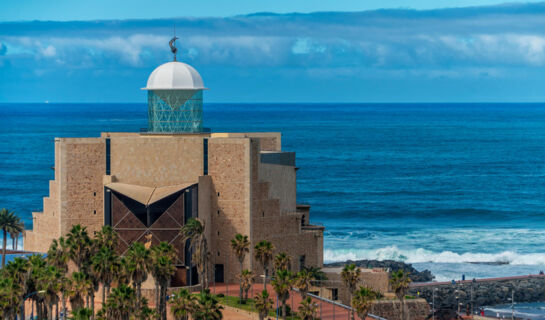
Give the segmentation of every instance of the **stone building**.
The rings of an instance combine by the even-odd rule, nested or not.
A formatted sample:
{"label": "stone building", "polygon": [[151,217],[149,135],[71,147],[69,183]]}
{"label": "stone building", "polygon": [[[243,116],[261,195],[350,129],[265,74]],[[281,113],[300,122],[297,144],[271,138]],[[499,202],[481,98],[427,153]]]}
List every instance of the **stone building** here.
{"label": "stone building", "polygon": [[284,251],[293,257],[292,267],[296,270],[304,266],[323,266],[323,227],[309,224],[309,206],[297,204],[295,153],[282,151],[281,133],[217,133],[203,128],[202,114],[204,85],[200,75],[195,69],[184,63],[173,61],[161,65],[152,72],[144,89],[148,91],[148,129],[144,132],[119,133],[104,132],[97,138],[55,138],[55,179],[49,183],[49,195],[43,199],[43,212],[33,212],[33,229],[25,232],[24,247],[27,251],[46,252],[52,240],[66,234],[75,223],[85,226],[91,234],[110,224],[119,234],[121,240],[118,251],[123,254],[134,241],[158,243],[165,240],[175,246],[178,252],[176,286],[197,282],[196,272],[190,270],[190,254],[179,238],[179,230],[190,217],[197,217],[205,222],[210,251],[211,277],[219,282],[235,280],[241,269],[230,248],[230,241],[237,232],[248,236],[252,247],[243,265],[258,274],[263,274],[253,257],[253,246],[261,240],[270,240],[279,252]]}

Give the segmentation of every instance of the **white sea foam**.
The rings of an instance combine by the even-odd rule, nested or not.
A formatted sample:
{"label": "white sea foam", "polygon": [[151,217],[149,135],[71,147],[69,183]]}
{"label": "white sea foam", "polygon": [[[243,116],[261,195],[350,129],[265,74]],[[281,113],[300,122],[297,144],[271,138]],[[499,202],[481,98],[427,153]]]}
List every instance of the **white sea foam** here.
{"label": "white sea foam", "polygon": [[409,263],[423,263],[427,262],[438,263],[467,263],[471,262],[484,263],[504,263],[514,265],[545,265],[545,253],[530,253],[526,254],[509,251],[505,251],[497,253],[458,253],[451,251],[447,251],[435,252],[421,248],[415,249],[401,249],[396,246],[389,246],[381,248],[365,250],[351,249],[326,249],[324,253],[324,258],[325,262],[329,262],[364,259],[385,260],[392,260],[403,261]]}

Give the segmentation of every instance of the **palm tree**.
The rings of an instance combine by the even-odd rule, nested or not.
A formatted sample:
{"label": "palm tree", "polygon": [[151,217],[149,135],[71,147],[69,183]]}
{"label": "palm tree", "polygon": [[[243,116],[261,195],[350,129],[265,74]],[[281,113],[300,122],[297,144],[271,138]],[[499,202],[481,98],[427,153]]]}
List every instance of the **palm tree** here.
{"label": "palm tree", "polygon": [[22,318],[24,318],[24,297],[28,290],[28,282],[30,275],[31,270],[29,260],[21,257],[16,257],[15,259],[9,262],[5,268],[5,276],[12,278],[15,282],[21,289],[20,294],[21,294],[20,299],[19,312]]}
{"label": "palm tree", "polygon": [[166,310],[166,300],[167,290],[172,276],[175,272],[176,268],[174,264],[176,256],[175,248],[165,242],[162,242],[157,246],[151,248],[152,264],[151,273],[155,280],[157,293],[156,298],[156,305],[160,316],[162,320],[166,320],[167,315]]}
{"label": "palm tree", "polygon": [[134,285],[136,292],[137,299],[137,303],[140,303],[141,297],[141,284],[147,280],[148,274],[151,270],[151,258],[150,251],[140,242],[134,242],[131,246],[126,254],[125,266],[128,274]]}
{"label": "palm tree", "polygon": [[407,291],[408,291],[411,280],[409,277],[409,273],[404,272],[404,271],[400,269],[395,271],[390,274],[390,285],[396,296],[400,300],[401,308],[401,320],[405,320],[404,299]]}
{"label": "palm tree", "polygon": [[291,272],[286,270],[278,270],[275,275],[271,282],[271,284],[277,294],[278,299],[282,302],[282,315],[284,320],[285,320],[287,315],[286,302],[289,298],[293,280],[293,276]]}
{"label": "palm tree", "polygon": [[[68,271],[69,251],[69,247],[67,242],[65,240],[62,236],[58,239],[53,240],[47,253],[46,261],[50,265],[54,266],[62,272],[60,273],[66,274]],[[66,292],[68,287],[64,281],[60,289],[61,293],[61,300],[62,310],[63,314],[66,314]]]}
{"label": "palm tree", "polygon": [[78,269],[78,271],[83,271],[87,266],[91,252],[92,242],[87,232],[86,228],[79,225],[74,225],[68,234],[66,239],[69,249],[69,255],[70,259],[74,262]]}
{"label": "palm tree", "polygon": [[354,294],[351,301],[352,307],[357,313],[359,318],[363,320],[366,318],[372,305],[374,300],[377,298],[377,294],[372,290],[366,287],[360,287]]}
{"label": "palm tree", "polygon": [[[351,300],[359,282],[360,281],[361,271],[355,264],[350,264],[344,266],[341,272],[341,278],[345,285],[348,289],[350,294]],[[355,311],[351,310],[351,319],[354,320],[354,312]]]}
{"label": "palm tree", "polygon": [[294,285],[299,291],[303,299],[305,299],[306,295],[310,289],[312,282],[314,278],[313,274],[309,272],[309,270],[305,268],[304,268],[299,272],[297,273],[294,279]]}
{"label": "palm tree", "polygon": [[195,308],[195,297],[191,295],[187,289],[182,288],[175,292],[172,297],[168,301],[171,306],[171,312],[176,320],[188,320],[188,318],[191,313]]}
{"label": "palm tree", "polygon": [[72,316],[71,320],[90,320],[92,316],[92,312],[90,309],[86,308],[79,308],[77,309],[73,309],[72,313],[71,311]]}
{"label": "palm tree", "polygon": [[254,257],[261,265],[264,271],[264,279],[263,281],[265,291],[266,289],[266,282],[268,274],[268,266],[273,256],[273,252],[275,248],[273,244],[266,240],[261,240],[254,248]]}
{"label": "palm tree", "polygon": [[263,290],[260,296],[259,293],[255,298],[255,306],[259,314],[259,319],[262,320],[268,315],[273,306],[273,301],[269,297],[269,293],[265,290]]}
{"label": "palm tree", "polygon": [[274,264],[274,268],[276,271],[281,270],[287,270],[291,269],[291,256],[284,252],[281,252],[275,256],[273,264]]}
{"label": "palm tree", "polygon": [[107,298],[107,294],[109,294],[111,284],[115,276],[119,270],[119,258],[113,249],[105,246],[100,249],[100,251],[92,258],[91,265],[91,271],[93,275],[102,285],[102,302],[104,306]]}
{"label": "palm tree", "polygon": [[114,319],[125,320],[129,320],[129,317],[137,311],[135,291],[129,286],[123,284],[116,288],[113,288],[111,293],[108,298],[106,308],[109,317]]}
{"label": "palm tree", "polygon": [[[33,254],[27,258],[27,265],[28,265],[25,289],[25,296],[35,292],[39,291],[40,283],[44,274],[49,266],[43,256],[38,254]],[[45,313],[47,313],[47,303],[43,297],[39,295],[32,295],[31,302],[35,303],[39,312],[39,316],[45,317]]]}
{"label": "palm tree", "polygon": [[57,303],[59,299],[58,294],[60,290],[62,285],[63,275],[60,270],[53,266],[47,266],[41,273],[38,281],[36,289],[39,295],[44,301],[46,305],[47,309],[47,316],[48,320],[53,320],[53,305]]}
{"label": "palm tree", "polygon": [[68,296],[71,306],[71,310],[76,310],[80,308],[83,308],[84,304],[84,295],[87,294],[92,286],[91,282],[83,272],[74,272],[71,276],[68,287]]}
{"label": "palm tree", "polygon": [[197,218],[190,218],[180,230],[181,241],[185,244],[188,239],[190,242],[190,249],[192,252],[192,260],[196,264],[201,284],[204,289],[208,288],[207,268],[208,256],[209,258],[208,246],[204,231],[205,231],[205,223]]}
{"label": "palm tree", "polygon": [[[231,247],[237,257],[239,261],[240,265],[241,277],[243,270],[243,264],[245,256],[249,251],[250,243],[248,239],[248,236],[237,233],[233,239],[231,239]],[[242,277],[239,286],[240,284],[239,299],[241,302],[243,299],[242,294],[243,296]]]}
{"label": "palm tree", "polygon": [[8,231],[12,240],[12,250],[14,251],[18,250],[18,240],[21,233],[23,232],[24,228],[24,224],[19,217],[16,216],[16,224],[19,225],[13,228],[12,228]]}
{"label": "palm tree", "polygon": [[315,317],[318,307],[318,306],[315,302],[314,303],[310,297],[305,298],[307,299],[303,299],[298,308],[299,312],[298,313],[298,317],[303,320],[313,320]]}
{"label": "palm tree", "polygon": [[102,227],[101,231],[97,232],[96,236],[95,237],[97,246],[99,249],[103,247],[109,248],[110,249],[114,251],[117,246],[119,241],[119,237],[117,233],[111,226],[107,225]]}
{"label": "palm tree", "polygon": [[252,285],[253,281],[253,272],[249,270],[245,269],[244,271],[243,269],[240,275],[240,281],[241,293],[240,297],[242,303],[242,291],[244,291],[245,298],[244,299],[248,300],[248,292]]}
{"label": "palm tree", "polygon": [[5,265],[6,252],[7,240],[7,234],[16,230],[20,230],[17,232],[22,232],[23,230],[19,219],[13,211],[9,211],[8,209],[2,208],[0,211],[0,228],[3,233],[3,240],[2,263],[2,269]]}
{"label": "palm tree", "polygon": [[191,314],[193,320],[220,320],[223,316],[221,312],[223,308],[218,302],[218,300],[212,295],[211,295],[209,290],[205,288],[201,293],[197,295],[196,306],[194,310]]}
{"label": "palm tree", "polygon": [[23,294],[23,290],[19,284],[11,277],[6,276],[2,276],[0,279],[0,314],[3,319],[15,319],[16,317],[18,308],[21,302],[21,298]]}

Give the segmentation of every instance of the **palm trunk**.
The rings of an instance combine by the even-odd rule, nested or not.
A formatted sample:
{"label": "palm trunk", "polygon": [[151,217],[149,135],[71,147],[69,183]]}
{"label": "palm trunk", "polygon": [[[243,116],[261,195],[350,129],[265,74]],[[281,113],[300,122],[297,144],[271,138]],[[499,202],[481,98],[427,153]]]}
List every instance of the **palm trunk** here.
{"label": "palm trunk", "polygon": [[287,311],[286,302],[284,301],[282,301],[282,316],[284,320],[288,319],[287,318]]}
{"label": "palm trunk", "polygon": [[264,284],[264,290],[267,290],[266,284],[267,276],[268,273],[267,266],[263,265],[264,273],[263,286]]}
{"label": "palm trunk", "polygon": [[242,281],[243,281],[242,277],[243,265],[243,261],[240,261],[240,276],[241,274],[239,285],[239,299],[241,303],[243,299],[243,292]]}
{"label": "palm trunk", "polygon": [[65,292],[63,291],[61,295],[62,297],[61,296],[62,303],[61,301],[62,305],[62,314],[63,314],[62,318],[65,319],[66,319],[66,309],[67,311],[66,305]]}
{"label": "palm trunk", "polygon": [[106,286],[107,285],[103,284],[102,291],[102,307],[103,309],[106,303]]}
{"label": "palm trunk", "polygon": [[2,262],[2,269],[5,266],[6,254],[7,238],[6,240],[7,234],[5,227],[3,230],[3,245]]}
{"label": "palm trunk", "polygon": [[15,250],[18,250],[18,243],[19,235],[17,235],[15,239]]}
{"label": "palm trunk", "polygon": [[137,302],[137,306],[139,310],[141,306],[141,284],[140,282],[136,282],[135,284],[136,288]]}
{"label": "palm trunk", "polygon": [[55,319],[58,320],[59,320],[59,308],[58,299],[55,305]]}
{"label": "palm trunk", "polygon": [[166,287],[165,283],[162,283],[161,285],[160,306],[160,316],[162,320],[166,320]]}
{"label": "palm trunk", "polygon": [[[47,318],[48,320],[52,320],[54,318],[52,317],[53,311],[53,306],[51,302],[50,301],[47,305]],[[23,318],[24,320],[24,317]]]}
{"label": "palm trunk", "polygon": [[94,289],[93,289],[90,296],[90,303],[91,315],[91,319],[94,319],[95,311],[95,293]]}
{"label": "palm trunk", "polygon": [[400,301],[401,305],[401,320],[405,320],[405,312],[404,305],[404,301],[403,297]]}
{"label": "palm trunk", "polygon": [[156,297],[155,306],[158,311],[160,310],[160,289],[158,281],[156,279]]}

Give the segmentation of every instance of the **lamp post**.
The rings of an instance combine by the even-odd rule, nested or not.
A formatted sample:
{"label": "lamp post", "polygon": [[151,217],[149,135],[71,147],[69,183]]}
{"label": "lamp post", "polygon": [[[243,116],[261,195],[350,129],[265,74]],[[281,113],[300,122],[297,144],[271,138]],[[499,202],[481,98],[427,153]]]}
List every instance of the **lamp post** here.
{"label": "lamp post", "polygon": [[435,320],[435,292],[439,290],[438,288],[434,288],[432,291],[432,320]]}
{"label": "lamp post", "polygon": [[511,300],[511,307],[512,315],[511,319],[514,320],[514,303],[515,305],[514,298],[514,291],[516,290],[512,289],[512,293],[511,298],[508,298],[508,300]]}
{"label": "lamp post", "polygon": [[459,291],[457,290],[455,290],[455,295],[457,307],[457,313],[459,316],[460,311],[459,298]]}

